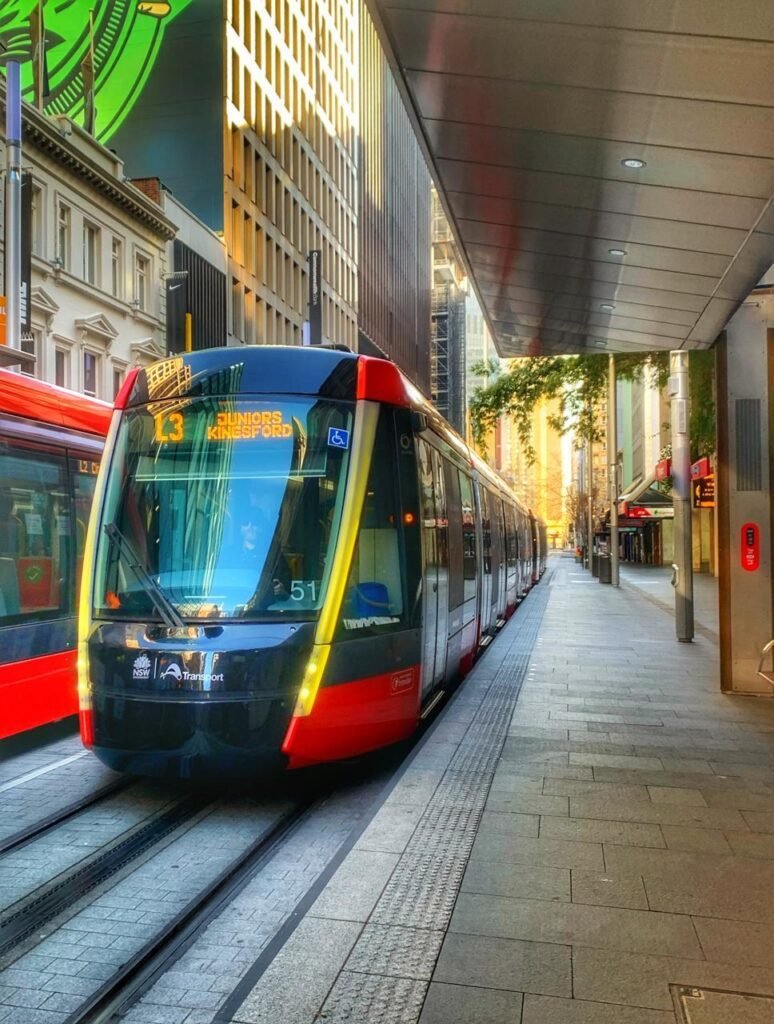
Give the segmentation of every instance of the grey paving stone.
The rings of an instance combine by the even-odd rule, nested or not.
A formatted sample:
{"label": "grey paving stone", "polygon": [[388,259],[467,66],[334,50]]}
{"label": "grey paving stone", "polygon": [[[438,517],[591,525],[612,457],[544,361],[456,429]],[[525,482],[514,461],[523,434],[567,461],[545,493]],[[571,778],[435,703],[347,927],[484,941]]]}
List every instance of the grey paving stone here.
{"label": "grey paving stone", "polygon": [[752,966],[774,967],[774,947],[771,942],[771,925],[696,917],[693,921],[703,949],[708,960]]}
{"label": "grey paving stone", "polygon": [[398,977],[388,977],[343,972],[336,981],[318,1017],[328,1024],[353,1024],[354,1020],[378,1024],[382,1021],[413,1021],[419,1018],[427,986],[424,982]]}
{"label": "grey paving stone", "polygon": [[707,852],[715,854],[732,854],[732,848],[721,831],[704,827],[691,828],[671,825],[662,825],[661,830],[668,848],[692,852]]}
{"label": "grey paving stone", "polygon": [[493,787],[486,804],[487,811],[539,815],[550,815],[567,816],[569,812],[569,801],[567,797],[546,795],[538,792],[533,793],[517,792],[507,792]]}
{"label": "grey paving stone", "polygon": [[574,904],[519,899],[460,893],[450,927],[451,931],[477,935],[486,935],[571,945],[577,944],[640,952],[702,958],[702,951],[689,918],[680,915]]}
{"label": "grey paving stone", "polygon": [[653,786],[647,788],[651,799],[656,804],[664,804],[684,806],[694,806],[707,807],[707,803],[700,790],[693,788],[663,787]]}
{"label": "grey paving stone", "polygon": [[620,821],[677,825],[681,826],[746,831],[748,826],[739,810],[728,808],[690,807],[665,803],[616,800],[601,796],[586,796],[571,797],[570,804],[570,813],[573,817],[610,819]]}
{"label": "grey paving stone", "polygon": [[384,807],[368,826],[357,842],[355,849],[371,850],[392,853],[402,853],[410,839],[423,812],[422,806],[402,805],[396,805],[388,807]]}
{"label": "grey paving stone", "polygon": [[439,960],[433,976],[433,981],[525,992],[532,992],[570,997],[572,993],[571,947],[556,944],[460,934],[450,932],[444,941]]}
{"label": "grey paving stone", "polygon": [[674,1024],[674,1013],[617,1006],[591,1002],[526,995],[524,1001],[522,1024]]}
{"label": "grey paving stone", "polygon": [[540,819],[538,815],[487,810],[481,816],[479,827],[479,834],[492,833],[504,835],[537,838]]}
{"label": "grey paving stone", "polygon": [[539,866],[535,864],[509,864],[498,861],[472,861],[468,864],[462,883],[461,891],[526,898],[565,901],[570,902],[570,873],[568,869]]}
{"label": "grey paving stone", "polygon": [[643,846],[661,848],[665,846],[664,838],[658,825],[630,823],[613,820],[603,820],[577,817],[563,818],[546,816],[541,819],[541,838],[580,842],[601,843],[610,843],[632,846]]}
{"label": "grey paving stone", "polygon": [[502,861],[510,864],[537,863],[545,866],[566,868],[579,867],[591,870],[604,870],[604,861],[601,844],[588,842],[575,842],[540,838],[534,839],[487,834],[478,836],[474,843],[470,862],[485,861]]}
{"label": "grey paving stone", "polygon": [[774,970],[731,964],[642,955],[580,947],[573,948],[573,981],[575,998],[667,1010],[672,1009],[673,1002],[669,988],[670,984],[701,987],[725,988],[765,994],[774,992]]}
{"label": "grey paving stone", "polygon": [[760,833],[743,833],[730,831],[725,833],[726,838],[734,853],[741,857],[768,859],[774,860],[774,836]]}
{"label": "grey paving stone", "polygon": [[333,876],[309,911],[313,916],[355,921],[366,921],[380,896],[398,860],[398,854],[359,850],[353,850]]}
{"label": "grey paving stone", "polygon": [[586,904],[633,909],[648,910],[649,906],[642,878],[637,875],[626,875],[612,876],[603,872],[585,872],[577,869],[572,871],[572,902]]}
{"label": "grey paving stone", "polygon": [[234,1021],[244,1024],[309,1024],[323,1003],[328,992],[348,957],[361,929],[358,923],[322,919],[306,918],[298,927],[280,951],[234,1016]]}
{"label": "grey paving stone", "polygon": [[459,984],[443,984],[434,982],[430,985],[418,1024],[517,1024],[521,1018],[523,995],[517,992],[499,991],[478,987],[466,987]]}

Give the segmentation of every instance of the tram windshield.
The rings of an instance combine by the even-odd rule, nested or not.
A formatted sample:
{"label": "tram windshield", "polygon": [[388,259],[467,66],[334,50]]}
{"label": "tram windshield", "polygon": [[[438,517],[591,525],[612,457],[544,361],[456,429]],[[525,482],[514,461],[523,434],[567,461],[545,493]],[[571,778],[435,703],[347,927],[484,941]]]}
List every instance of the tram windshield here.
{"label": "tram windshield", "polygon": [[313,619],[321,606],[340,520],[351,441],[351,404],[304,398],[264,400],[205,398],[153,404],[126,412],[122,417],[113,453],[99,532],[94,599],[95,615],[105,618],[140,618],[154,621],[216,619]]}

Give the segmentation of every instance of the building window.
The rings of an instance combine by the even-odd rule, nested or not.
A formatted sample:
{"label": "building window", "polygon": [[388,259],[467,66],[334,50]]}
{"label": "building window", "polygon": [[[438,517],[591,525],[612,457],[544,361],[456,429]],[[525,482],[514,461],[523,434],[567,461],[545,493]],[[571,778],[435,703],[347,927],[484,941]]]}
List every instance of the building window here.
{"label": "building window", "polygon": [[150,260],[141,254],[137,254],[135,258],[135,300],[140,310],[147,311],[149,298]]}
{"label": "building window", "polygon": [[114,297],[121,298],[123,293],[123,254],[122,243],[120,239],[113,237],[111,243],[111,292]]}
{"label": "building window", "polygon": [[67,387],[69,383],[69,353],[61,349],[56,349],[55,354],[55,384],[61,387]]}
{"label": "building window", "polygon": [[31,229],[32,237],[31,241],[33,253],[38,256],[42,255],[43,249],[43,234],[42,230],[43,222],[43,189],[39,186],[33,184],[31,198],[32,220]]}
{"label": "building window", "polygon": [[[33,332],[29,334],[22,334],[20,340],[20,347],[22,351],[32,356],[37,360],[39,348],[36,333]],[[22,374],[32,377],[36,377],[36,370],[37,362],[30,366],[22,365],[21,370]]]}
{"label": "building window", "polygon": [[113,398],[115,399],[122,385],[124,375],[122,370],[115,368],[113,370]]}
{"label": "building window", "polygon": [[63,269],[69,269],[70,263],[71,225],[71,208],[64,203],[59,202],[57,209],[57,247],[56,256],[59,261],[60,265]]}
{"label": "building window", "polygon": [[83,279],[90,284],[98,285],[99,249],[99,238],[100,232],[98,226],[84,220],[83,231]]}
{"label": "building window", "polygon": [[96,397],[97,391],[98,356],[93,353],[86,351],[83,356],[83,389],[85,394]]}

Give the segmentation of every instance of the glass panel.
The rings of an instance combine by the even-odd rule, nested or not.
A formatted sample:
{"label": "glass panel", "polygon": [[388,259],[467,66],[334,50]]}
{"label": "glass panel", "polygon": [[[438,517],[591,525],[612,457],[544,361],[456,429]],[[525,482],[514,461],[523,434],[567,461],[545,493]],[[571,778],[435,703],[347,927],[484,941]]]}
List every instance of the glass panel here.
{"label": "glass panel", "polygon": [[67,357],[65,352],[61,350],[56,350],[55,355],[55,382],[59,387],[67,387]]}
{"label": "glass panel", "polygon": [[315,618],[321,605],[339,522],[351,440],[351,405],[311,399],[233,400],[207,398],[130,411],[124,415],[117,440],[101,529],[95,599],[99,616],[158,618],[146,586],[133,573],[115,541],[105,537],[104,526],[114,524],[125,538],[140,564],[179,613],[187,619],[226,618]]}
{"label": "glass panel", "polygon": [[363,631],[382,632],[398,628],[405,622],[404,581],[401,552],[400,508],[397,487],[398,474],[393,416],[390,410],[383,409],[379,421],[357,543],[342,611],[342,628],[346,635],[362,635]]}
{"label": "glass panel", "polygon": [[73,482],[74,497],[75,561],[75,608],[78,608],[84,548],[89,518],[100,462],[90,458],[70,458],[70,471]]}
{"label": "glass panel", "polygon": [[93,353],[86,352],[84,355],[84,391],[86,395],[96,396],[97,390],[97,358]]}
{"label": "glass panel", "polygon": [[466,601],[476,596],[476,536],[472,480],[460,471],[459,475],[462,519],[463,559],[464,599]]}
{"label": "glass panel", "polygon": [[36,618],[51,618],[70,609],[69,579],[71,560],[71,530],[64,470],[64,459],[20,446],[4,445],[0,448],[0,624]]}

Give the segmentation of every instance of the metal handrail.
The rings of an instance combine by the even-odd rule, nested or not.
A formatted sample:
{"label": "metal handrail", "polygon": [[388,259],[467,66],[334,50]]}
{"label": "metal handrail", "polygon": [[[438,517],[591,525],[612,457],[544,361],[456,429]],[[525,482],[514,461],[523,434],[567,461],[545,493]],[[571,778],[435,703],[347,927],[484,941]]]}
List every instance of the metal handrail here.
{"label": "metal handrail", "polygon": [[763,663],[766,658],[774,649],[774,639],[772,639],[764,646],[761,652],[758,665],[757,675],[774,687],[774,678],[769,674],[763,670]]}

